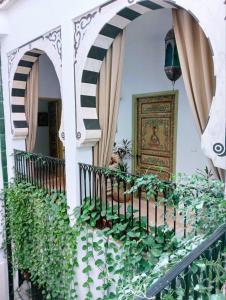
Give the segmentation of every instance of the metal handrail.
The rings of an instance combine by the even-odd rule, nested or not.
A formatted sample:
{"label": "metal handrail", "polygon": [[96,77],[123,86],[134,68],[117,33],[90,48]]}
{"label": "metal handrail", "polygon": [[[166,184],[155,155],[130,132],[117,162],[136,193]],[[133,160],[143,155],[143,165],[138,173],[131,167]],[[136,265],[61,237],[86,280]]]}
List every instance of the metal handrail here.
{"label": "metal handrail", "polygon": [[204,241],[192,251],[176,265],[164,276],[155,282],[151,287],[147,289],[146,297],[139,297],[135,299],[138,300],[146,300],[156,296],[162,292],[165,288],[169,287],[172,282],[182,273],[197,259],[201,256],[213,245],[219,240],[222,238],[224,239],[224,244],[226,241],[226,224],[224,224],[218,228],[208,239]]}
{"label": "metal handrail", "polygon": [[65,160],[43,155],[44,154],[38,154],[24,151],[20,150],[14,150],[15,170],[15,179],[18,183],[23,181],[28,182],[40,188],[42,188],[50,192],[52,191],[56,191],[64,193],[66,192],[65,167]]}
{"label": "metal handrail", "polygon": [[[80,197],[80,201],[81,207],[86,200],[88,199],[96,205],[97,197],[100,202],[100,208],[103,213],[107,212],[107,208],[111,208],[111,213],[120,218],[123,214],[126,221],[128,214],[131,220],[133,226],[137,220],[140,227],[145,227],[148,234],[154,227],[155,235],[156,237],[159,225],[169,225],[175,235],[178,230],[184,231],[184,236],[186,236],[186,219],[182,225],[181,223],[181,229],[177,224],[176,218],[178,214],[176,206],[172,206],[166,201],[161,202],[161,198],[169,199],[168,183],[169,187],[174,184],[166,182],[166,186],[161,192],[156,184],[155,190],[151,196],[148,193],[145,185],[138,187],[137,191],[129,192],[137,178],[141,176],[110,169],[106,167],[99,167],[83,163],[79,163]],[[127,214],[127,207],[131,206],[131,212]],[[167,215],[171,208],[171,219]],[[153,219],[149,218],[153,213]],[[138,208],[135,208],[135,204],[137,204]],[[159,216],[159,212],[161,212],[161,217]],[[118,209],[114,209],[115,206]],[[173,217],[173,223],[171,221]]]}
{"label": "metal handrail", "polygon": [[34,157],[46,159],[50,159],[48,160],[63,162],[64,164],[65,160],[64,159],[60,159],[55,157],[47,156],[49,155],[44,155],[40,153],[36,153],[20,150],[14,149],[14,154],[21,154],[25,156],[30,157],[28,156]]}

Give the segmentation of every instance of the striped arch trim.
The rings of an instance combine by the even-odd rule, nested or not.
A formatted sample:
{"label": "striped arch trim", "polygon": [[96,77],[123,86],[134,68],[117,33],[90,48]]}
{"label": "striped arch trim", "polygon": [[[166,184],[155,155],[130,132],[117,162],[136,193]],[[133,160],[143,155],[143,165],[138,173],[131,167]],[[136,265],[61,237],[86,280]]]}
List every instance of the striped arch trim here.
{"label": "striped arch trim", "polygon": [[14,131],[14,136],[26,136],[28,132],[28,126],[25,113],[25,98],[26,86],[28,77],[33,65],[36,61],[40,55],[44,53],[43,51],[36,49],[32,49],[24,54],[19,63],[15,72],[12,85],[11,96],[11,106],[12,120]]}
{"label": "striped arch trim", "polygon": [[172,2],[163,0],[154,0],[141,1],[128,7],[126,7],[121,10],[107,23],[103,27],[99,33],[87,56],[85,66],[82,74],[81,87],[81,96],[80,101],[82,112],[84,125],[86,130],[86,138],[90,137],[90,139],[97,140],[100,136],[100,129],[101,131],[96,109],[96,93],[97,83],[102,63],[108,50],[116,37],[128,24],[142,15],[148,12],[164,8],[177,8],[177,5]]}

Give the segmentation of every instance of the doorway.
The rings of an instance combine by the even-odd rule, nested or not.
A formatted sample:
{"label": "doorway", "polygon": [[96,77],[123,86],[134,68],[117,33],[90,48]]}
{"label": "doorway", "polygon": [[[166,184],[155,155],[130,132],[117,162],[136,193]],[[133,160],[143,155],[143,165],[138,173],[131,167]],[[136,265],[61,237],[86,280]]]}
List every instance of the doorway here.
{"label": "doorway", "polygon": [[37,153],[41,153],[45,155],[61,159],[64,158],[64,152],[63,145],[59,138],[59,131],[61,119],[61,99],[47,98],[43,98],[39,98],[38,113],[38,121],[36,141],[34,152]]}
{"label": "doorway", "polygon": [[150,173],[158,175],[159,178],[163,180],[170,180],[171,174],[175,174],[177,126],[178,91],[170,91],[168,92],[164,92],[136,95],[133,96],[133,173],[140,174]]}

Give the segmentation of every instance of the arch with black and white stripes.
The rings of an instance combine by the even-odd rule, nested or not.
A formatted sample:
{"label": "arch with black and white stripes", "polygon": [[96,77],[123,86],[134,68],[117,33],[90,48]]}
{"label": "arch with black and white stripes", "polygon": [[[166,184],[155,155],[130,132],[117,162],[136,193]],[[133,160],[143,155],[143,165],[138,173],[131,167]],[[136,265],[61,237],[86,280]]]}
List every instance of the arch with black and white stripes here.
{"label": "arch with black and white stripes", "polygon": [[36,62],[40,55],[44,54],[44,51],[37,49],[33,49],[28,51],[23,55],[18,64],[13,79],[12,87],[11,92],[11,108],[12,116],[13,130],[14,136],[26,136],[28,133],[28,124],[26,119],[25,110],[25,97],[27,81],[30,72],[34,63]]}
{"label": "arch with black and white stripes", "polygon": [[138,2],[122,9],[102,27],[95,41],[91,47],[88,53],[82,74],[80,103],[86,135],[84,143],[91,141],[97,141],[101,135],[101,130],[96,108],[96,97],[97,83],[102,63],[106,55],[108,50],[119,33],[123,31],[129,23],[148,12],[166,8],[177,8],[178,6],[171,1],[161,0],[147,0]]}

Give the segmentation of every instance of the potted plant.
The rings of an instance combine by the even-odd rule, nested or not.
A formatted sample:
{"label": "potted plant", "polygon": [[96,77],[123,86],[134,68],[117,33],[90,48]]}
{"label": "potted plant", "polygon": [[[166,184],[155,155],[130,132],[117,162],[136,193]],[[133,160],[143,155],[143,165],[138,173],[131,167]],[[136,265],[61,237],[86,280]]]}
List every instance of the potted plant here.
{"label": "potted plant", "polygon": [[[127,140],[128,139],[123,139],[121,143],[114,143],[113,149],[113,153],[111,158],[110,167],[112,170],[116,171],[116,177],[117,175],[120,177],[126,176],[126,173],[128,173],[129,166],[128,165],[128,160],[131,159],[132,153],[131,141]],[[118,192],[118,188],[117,184],[114,188],[113,193],[113,197],[115,201],[117,201],[124,202],[126,198],[127,203],[130,199],[130,195],[127,193],[125,198],[125,194],[124,183],[125,182],[121,181],[119,187],[119,195]],[[131,187],[127,186],[127,190]]]}

